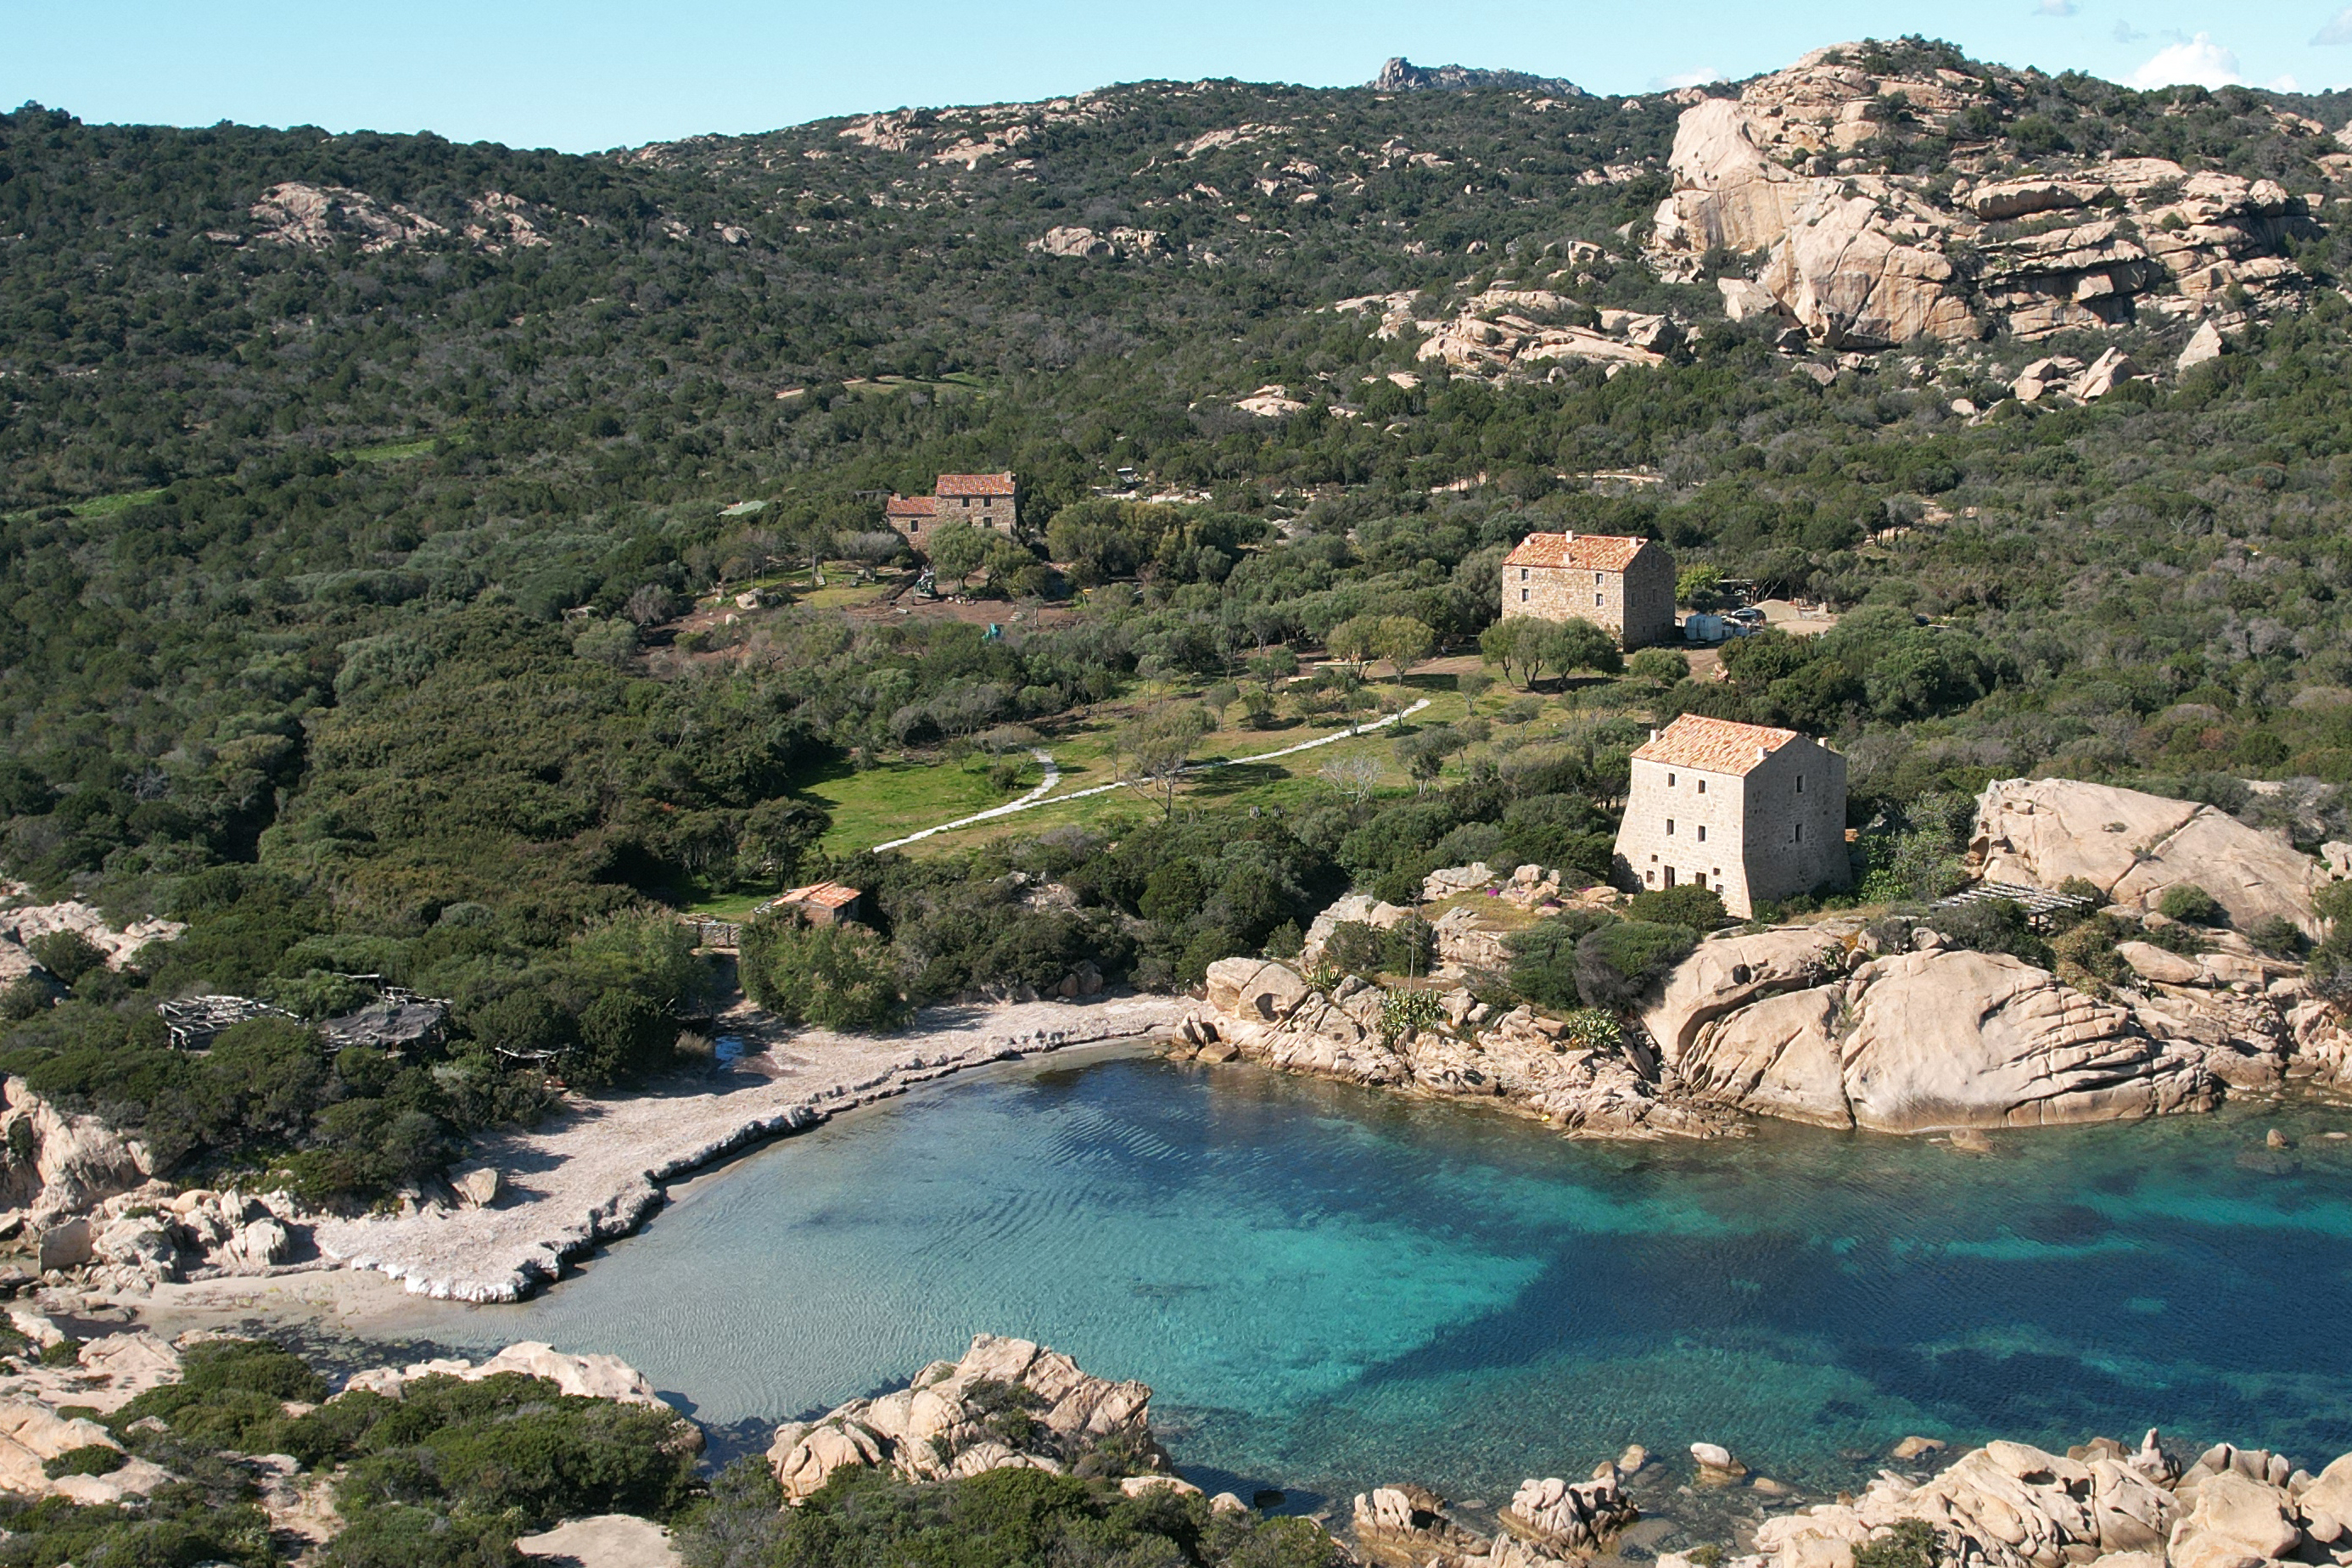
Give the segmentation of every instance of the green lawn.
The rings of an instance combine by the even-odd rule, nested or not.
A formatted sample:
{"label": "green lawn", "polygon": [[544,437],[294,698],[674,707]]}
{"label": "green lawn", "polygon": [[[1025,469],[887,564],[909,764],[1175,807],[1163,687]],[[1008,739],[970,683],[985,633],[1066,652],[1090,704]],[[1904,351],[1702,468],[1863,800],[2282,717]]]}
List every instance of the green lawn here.
{"label": "green lawn", "polygon": [[1001,805],[1034,786],[1040,777],[1035,763],[1029,762],[1018,786],[1009,791],[992,786],[987,775],[987,758],[978,756],[965,761],[897,763],[859,771],[843,762],[796,781],[796,793],[825,803],[834,820],[820,847],[835,855],[848,855],[936,824]]}

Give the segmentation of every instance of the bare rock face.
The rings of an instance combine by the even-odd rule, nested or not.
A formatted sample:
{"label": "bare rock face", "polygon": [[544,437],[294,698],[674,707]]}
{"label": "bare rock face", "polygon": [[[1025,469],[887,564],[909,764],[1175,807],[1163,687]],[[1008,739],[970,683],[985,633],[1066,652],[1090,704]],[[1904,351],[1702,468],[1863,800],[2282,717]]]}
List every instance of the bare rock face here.
{"label": "bare rock face", "polygon": [[1381,1568],[1559,1568],[1563,1562],[1582,1562],[1595,1544],[1636,1517],[1632,1505],[1615,1487],[1613,1473],[1606,1485],[1599,1480],[1571,1488],[1557,1479],[1524,1481],[1511,1508],[1499,1515],[1507,1532],[1491,1540],[1454,1521],[1443,1500],[1424,1487],[1407,1484],[1381,1487],[1353,1499],[1351,1527],[1360,1558]]}
{"label": "bare rock face", "polygon": [[980,1334],[960,1363],[934,1362],[905,1389],[876,1398],[850,1401],[813,1424],[780,1427],[767,1456],[789,1502],[797,1502],[814,1493],[842,1466],[888,1466],[911,1480],[961,1478],[1005,1468],[1035,1468],[1059,1472],[1084,1449],[1106,1440],[1128,1443],[1162,1463],[1147,1420],[1150,1389],[1137,1382],[1114,1383],[1082,1372],[1070,1358],[1028,1341]]}
{"label": "bare rock face", "polygon": [[1570,1484],[1556,1477],[1524,1481],[1509,1504],[1498,1516],[1505,1528],[1555,1556],[1572,1558],[1595,1552],[1639,1516],[1639,1510],[1622,1485],[1618,1466],[1603,1460],[1587,1481]]}
{"label": "bare rock face", "polygon": [[1854,1027],[1843,1047],[1844,1087],[1856,1125],[1876,1131],[1907,1132],[1963,1127],[2051,1125],[2137,1118],[2210,1101],[2210,1090],[2201,1062],[2186,1053],[2174,1056],[2136,1028],[2129,1010],[2074,993],[2049,973],[2008,955],[1956,951],[1911,953],[1874,961],[1855,973],[1860,992]]}
{"label": "bare rock face", "polygon": [[1938,1554],[2004,1568],[2044,1568],[2053,1563],[2089,1561],[2105,1554],[2160,1551],[2179,1506],[2162,1483],[2141,1469],[2113,1442],[2089,1445],[2084,1459],[2053,1455],[2026,1445],[1997,1441],[1964,1455],[1943,1473],[1916,1485],[1885,1471],[1853,1502],[1824,1504],[1766,1521],[1757,1531],[1756,1548],[1774,1568],[1851,1568],[1853,1548],[1903,1521],[1922,1521],[1937,1531]]}
{"label": "bare rock face", "polygon": [[1284,964],[1231,958],[1210,966],[1207,991],[1213,1016],[1204,1023],[1223,1048],[1267,1067],[1416,1093],[1502,1101],[1577,1134],[1616,1137],[1706,1136],[1727,1131],[1732,1120],[1713,1107],[1668,1101],[1657,1094],[1654,1067],[1623,1041],[1604,1048],[1570,1042],[1564,1025],[1523,1006],[1496,1014],[1472,1002],[1466,991],[1444,995],[1445,1020],[1391,1039],[1382,1029],[1383,991],[1353,975],[1342,978],[1326,994]]}
{"label": "bare rock face", "polygon": [[1391,929],[1409,919],[1412,911],[1362,894],[1349,894],[1338,900],[1317,915],[1305,934],[1300,957],[1302,963],[1310,966],[1319,960],[1324,947],[1339,924],[1360,923],[1381,930]]}
{"label": "bare rock face", "polygon": [[1942,188],[1925,176],[1876,174],[1865,153],[1888,100],[1899,95],[1922,126],[1952,132],[1971,110],[2003,109],[1979,79],[1946,69],[1874,74],[1851,62],[1863,51],[1843,46],[1812,53],[1790,68],[1749,81],[1737,100],[1701,98],[1684,111],[1668,163],[1674,191],[1656,211],[1647,247],[1654,265],[1670,279],[1689,280],[1714,247],[1769,257],[1754,286],[1772,305],[1727,286],[1726,307],[1736,321],[1779,309],[1793,315],[1813,339],[1827,347],[1870,350],[1917,338],[1972,340],[1996,325],[2028,342],[2072,330],[2103,330],[2152,315],[2193,320],[2212,313],[2232,288],[2243,289],[2259,310],[2289,300],[2309,282],[2284,253],[2286,238],[2310,226],[2297,202],[2275,182],[2185,168],[2162,159],[2118,159],[2047,174]]}
{"label": "bare rock face", "polygon": [[[33,1091],[22,1078],[10,1077],[0,1087],[0,1135],[9,1153],[0,1168],[0,1198],[7,1206],[29,1209],[37,1227],[80,1211],[110,1195],[141,1187],[152,1175],[152,1157],[143,1142],[113,1131],[94,1116],[63,1114]],[[16,1157],[16,1147],[28,1139],[33,1152],[29,1163]]]}
{"label": "bare rock face", "polygon": [[1029,247],[1053,257],[1087,259],[1142,258],[1156,254],[1166,248],[1162,232],[1118,226],[1101,234],[1084,226],[1056,226],[1031,244]]}
{"label": "bare rock face", "polygon": [[2110,786],[2057,779],[1995,781],[1979,798],[1969,853],[1970,868],[1987,879],[2054,889],[2071,877],[2089,880],[2117,904],[2154,910],[2167,889],[2185,881],[2202,888],[2216,899],[2241,930],[2269,915],[2285,918],[2314,937],[2321,929],[2312,900],[2326,879],[2321,868],[2279,836],[2252,828],[2213,807]]}
{"label": "bare rock face", "polygon": [[404,1397],[408,1382],[440,1374],[472,1383],[503,1373],[513,1373],[553,1382],[563,1394],[659,1407],[667,1407],[645,1376],[618,1358],[608,1354],[570,1355],[541,1342],[522,1341],[478,1364],[459,1359],[438,1359],[397,1369],[386,1367],[360,1372],[348,1379],[342,1393],[369,1392],[396,1400]]}

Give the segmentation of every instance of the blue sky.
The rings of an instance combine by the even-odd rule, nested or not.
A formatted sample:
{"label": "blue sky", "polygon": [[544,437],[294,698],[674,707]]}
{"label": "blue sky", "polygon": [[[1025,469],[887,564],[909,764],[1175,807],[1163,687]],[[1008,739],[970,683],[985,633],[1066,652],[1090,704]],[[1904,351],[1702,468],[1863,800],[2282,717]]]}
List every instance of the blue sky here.
{"label": "blue sky", "polygon": [[1978,0],[1963,5],[1882,0],[1768,5],[1753,0],[1462,0],[1450,4],[1365,0],[1222,0],[1108,4],[1096,0],[672,0],[667,5],[593,0],[417,0],[358,6],[330,0],[0,0],[0,103],[37,100],[91,121],[320,125],[331,130],[435,131],[451,137],[583,151],[714,132],[748,132],[876,108],[1040,98],[1125,79],[1218,76],[1337,86],[1368,80],[1386,57],[1530,69],[1615,94],[1773,68],[1828,41],[1914,32],[1953,38],[1978,57],[2053,70],[2077,68],[2144,87],[2178,79],[2323,89],[2352,84],[2352,5],[2335,0]]}

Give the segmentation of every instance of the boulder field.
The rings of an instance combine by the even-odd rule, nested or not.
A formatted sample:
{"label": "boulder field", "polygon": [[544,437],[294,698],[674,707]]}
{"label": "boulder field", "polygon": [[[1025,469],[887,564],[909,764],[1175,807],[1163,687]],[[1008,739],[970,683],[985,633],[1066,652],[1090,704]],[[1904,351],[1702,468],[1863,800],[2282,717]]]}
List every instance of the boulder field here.
{"label": "boulder field", "polygon": [[[2231,1091],[2273,1089],[2291,1080],[2352,1089],[2352,1038],[2296,963],[2261,952],[2233,930],[2203,931],[2193,954],[2135,938],[2116,943],[2128,982],[2095,996],[2017,957],[1948,945],[1934,910],[1903,918],[1847,916],[1710,937],[1669,973],[1613,1044],[1524,1006],[1499,1012],[1462,987],[1440,994],[1443,1016],[1411,1027],[1382,1018],[1387,993],[1352,975],[1319,987],[1287,963],[1235,958],[1210,966],[1207,1009],[1178,1048],[1213,1061],[1237,1055],[1273,1067],[1425,1094],[1496,1100],[1581,1136],[1706,1135],[1734,1129],[1743,1114],[1897,1133],[2096,1122],[2210,1109]],[[2047,889],[2086,880],[2158,937],[2163,892],[2184,882],[2204,887],[2240,927],[2274,917],[2318,933],[2314,900],[2326,873],[2284,841],[2208,806],[2069,780],[1995,783],[1979,801],[1972,860],[1985,879]],[[1458,893],[1468,868],[1433,876],[1432,891]]]}

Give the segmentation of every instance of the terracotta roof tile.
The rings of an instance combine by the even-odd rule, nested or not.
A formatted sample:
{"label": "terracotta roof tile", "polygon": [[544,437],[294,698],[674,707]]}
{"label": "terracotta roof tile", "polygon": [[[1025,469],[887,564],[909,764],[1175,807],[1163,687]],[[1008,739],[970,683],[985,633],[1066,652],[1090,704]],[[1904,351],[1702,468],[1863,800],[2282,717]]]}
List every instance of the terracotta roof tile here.
{"label": "terracotta roof tile", "polygon": [[1634,759],[1711,773],[1745,776],[1770,752],[1801,737],[1795,731],[1755,725],[1686,713],[1678,717],[1632,754]]}
{"label": "terracotta roof tile", "polygon": [[1513,565],[1622,572],[1647,541],[1643,538],[1568,533],[1537,533],[1528,535],[1507,555],[1506,564]]}
{"label": "terracotta roof tile", "polygon": [[892,495],[886,505],[886,517],[928,517],[935,514],[935,500],[931,496],[911,497]]}
{"label": "terracotta roof tile", "polygon": [[780,904],[801,904],[831,910],[840,909],[857,900],[862,896],[859,889],[840,883],[828,881],[793,889],[780,895],[775,901]]}
{"label": "terracotta roof tile", "polygon": [[935,494],[940,497],[1010,497],[1015,494],[1014,476],[1010,472],[982,474],[940,474],[936,482]]}

